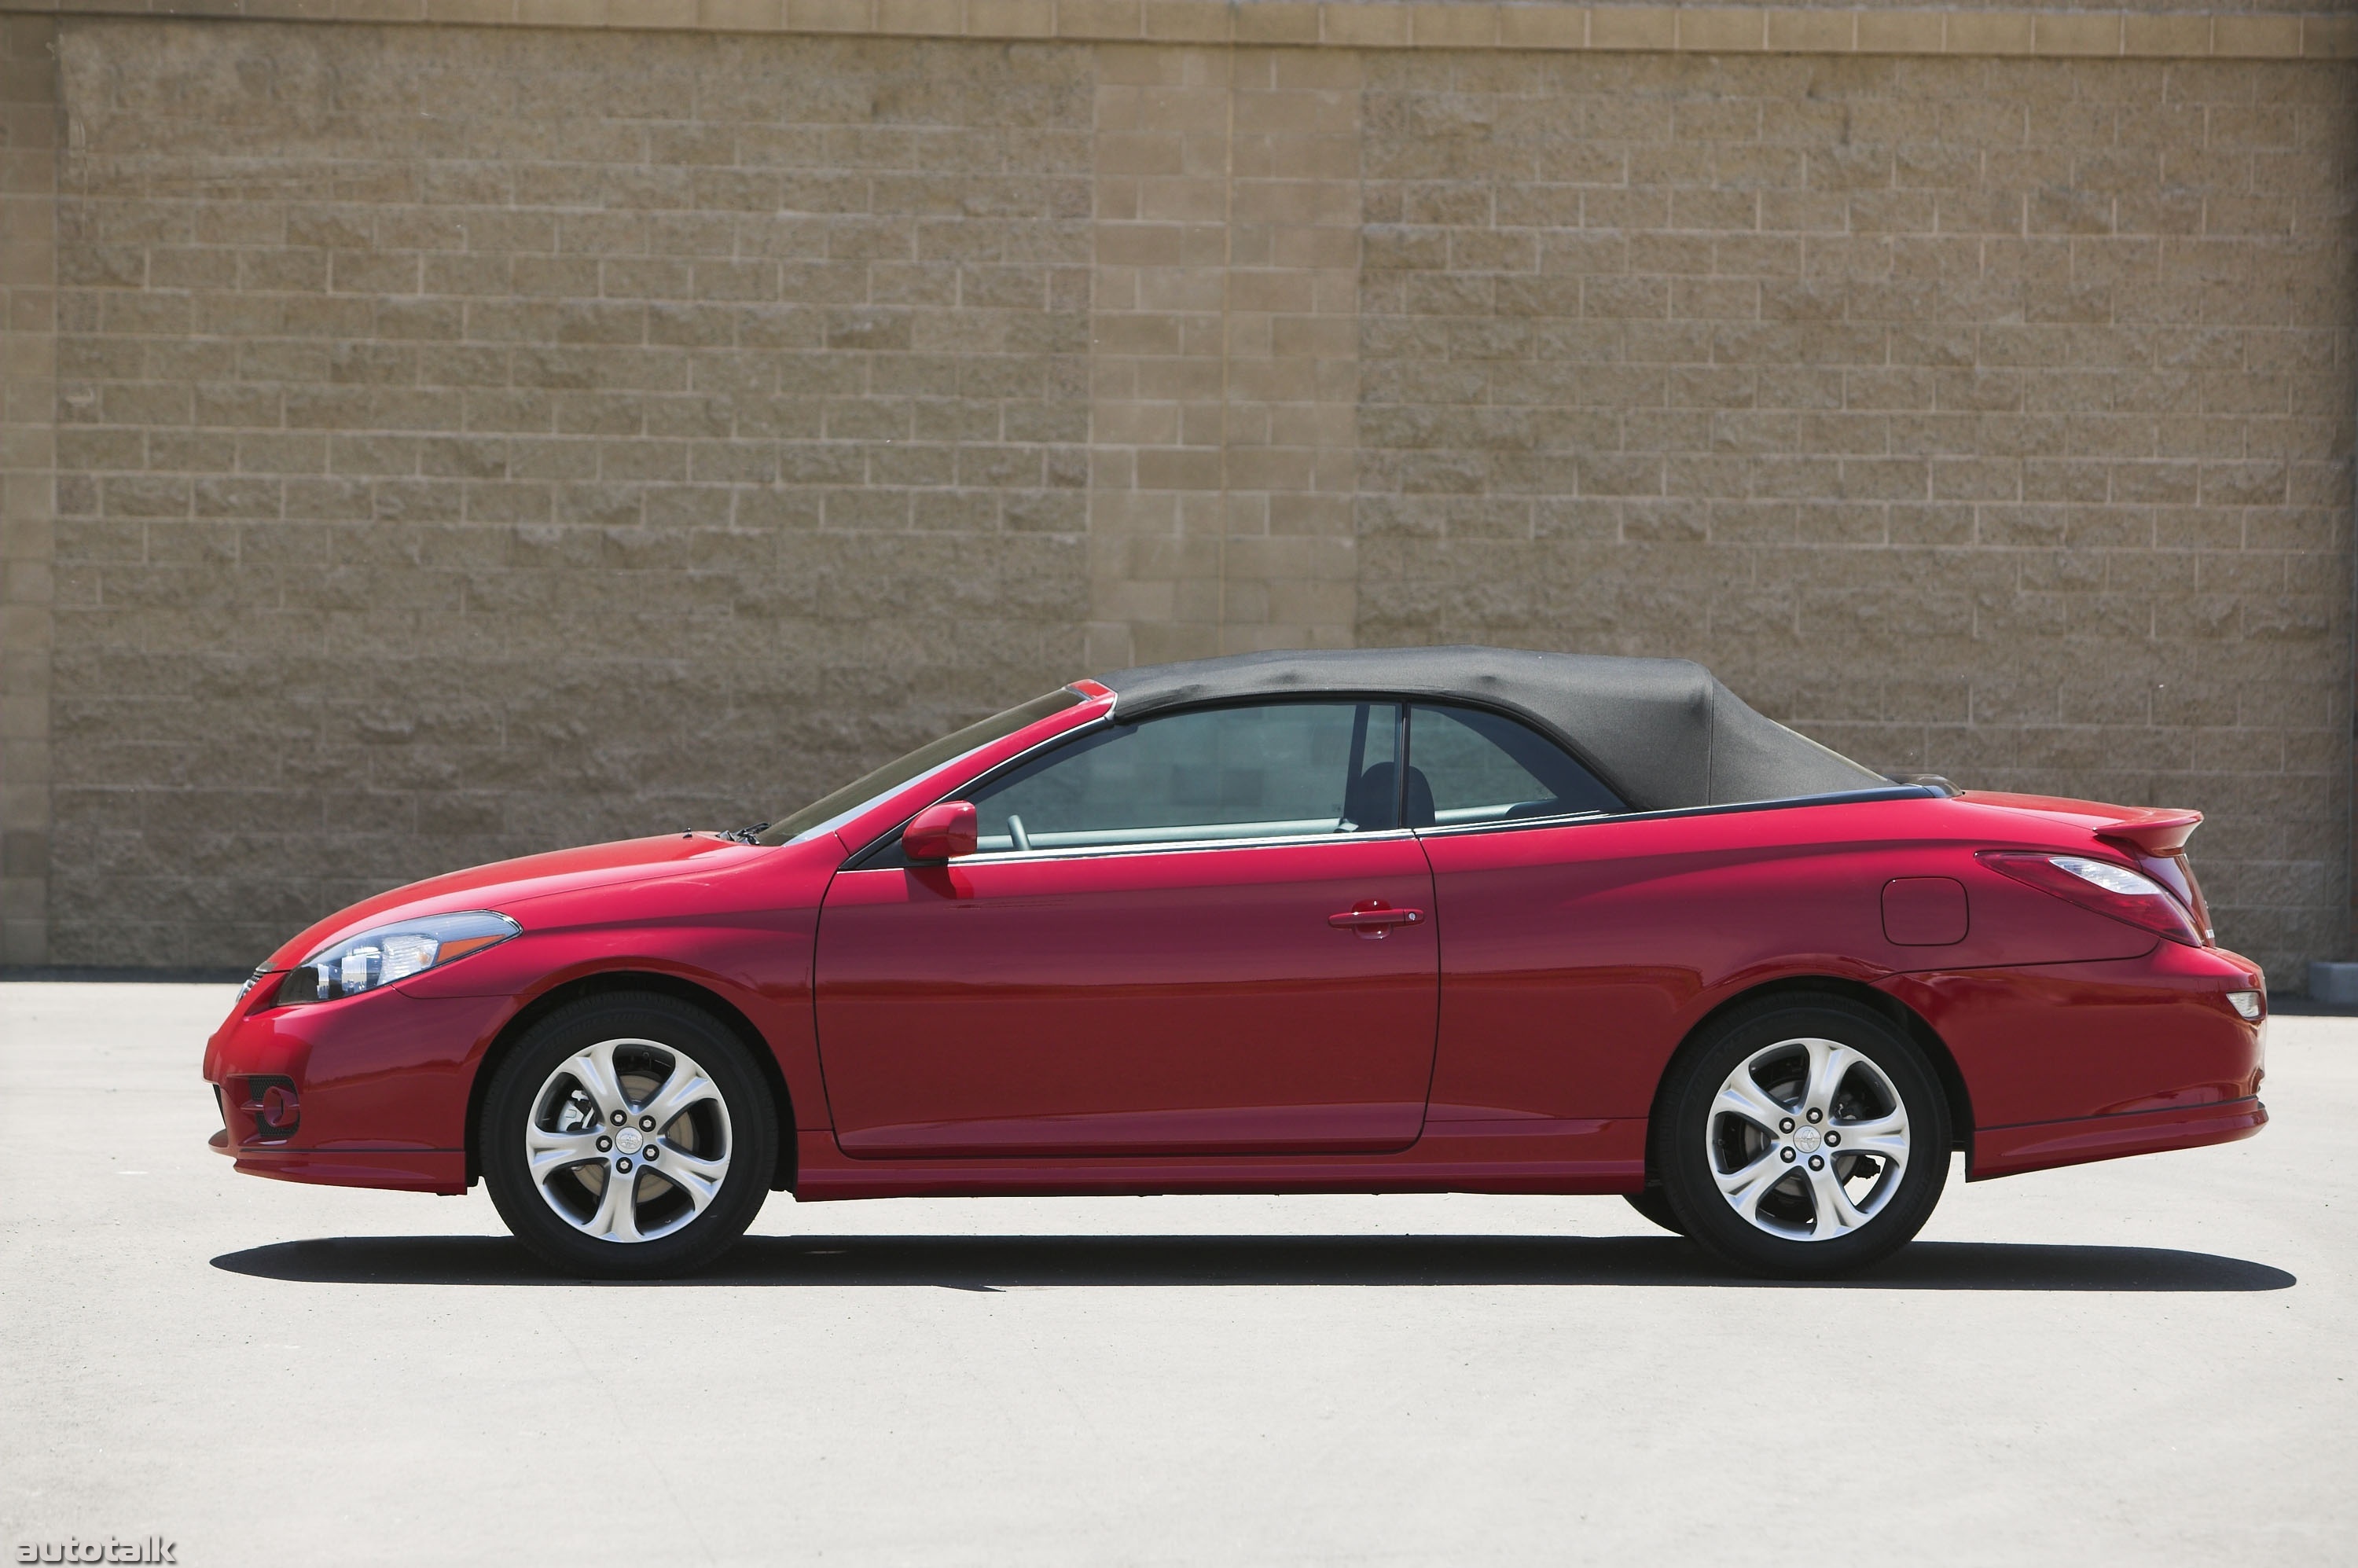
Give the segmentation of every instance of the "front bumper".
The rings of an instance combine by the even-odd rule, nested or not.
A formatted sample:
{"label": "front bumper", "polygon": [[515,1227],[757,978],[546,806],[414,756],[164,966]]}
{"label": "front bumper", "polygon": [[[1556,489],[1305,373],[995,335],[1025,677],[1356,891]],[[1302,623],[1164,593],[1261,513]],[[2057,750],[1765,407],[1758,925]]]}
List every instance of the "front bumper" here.
{"label": "front bumper", "polygon": [[[457,1194],[469,1185],[465,1130],[473,1070],[516,1004],[509,998],[418,999],[395,988],[333,1001],[283,1008],[270,1006],[270,979],[239,1001],[206,1048],[203,1075],[216,1090],[224,1125],[211,1144],[248,1173],[297,1182]],[[302,1115],[290,1134],[276,1136],[247,1108],[246,1081],[255,1077],[288,1080],[297,1089]]]}
{"label": "front bumper", "polygon": [[214,1134],[210,1144],[216,1152],[234,1157],[234,1168],[241,1173],[292,1182],[432,1193],[449,1195],[463,1195],[469,1184],[464,1150],[401,1151],[362,1149],[319,1152],[266,1144],[232,1147],[226,1130]]}

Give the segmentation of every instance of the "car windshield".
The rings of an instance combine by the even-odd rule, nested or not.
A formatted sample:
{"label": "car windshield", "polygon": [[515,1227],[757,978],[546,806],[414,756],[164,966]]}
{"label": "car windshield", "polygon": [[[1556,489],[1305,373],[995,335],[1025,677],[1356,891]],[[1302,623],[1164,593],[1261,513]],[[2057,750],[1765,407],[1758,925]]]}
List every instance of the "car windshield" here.
{"label": "car windshield", "polygon": [[919,748],[860,777],[766,827],[753,840],[765,845],[784,845],[835,827],[880,798],[980,747],[1004,738],[1037,721],[1087,700],[1081,694],[1067,687],[993,716]]}

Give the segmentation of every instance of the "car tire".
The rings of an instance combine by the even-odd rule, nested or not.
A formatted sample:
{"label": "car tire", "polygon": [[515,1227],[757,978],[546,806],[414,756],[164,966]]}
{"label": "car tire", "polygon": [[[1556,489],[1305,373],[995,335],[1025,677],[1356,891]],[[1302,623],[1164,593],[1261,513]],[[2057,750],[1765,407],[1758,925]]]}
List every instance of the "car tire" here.
{"label": "car tire", "polygon": [[1629,1206],[1647,1220],[1665,1230],[1682,1237],[1685,1233],[1682,1224],[1671,1206],[1660,1184],[1654,1184],[1639,1192],[1623,1195]]}
{"label": "car tire", "polygon": [[656,1278],[687,1274],[714,1261],[741,1237],[762,1207],[775,1162],[777,1122],[769,1089],[734,1032],[698,1008],[656,993],[612,993],[565,1005],[534,1025],[501,1063],[482,1098],[477,1144],[481,1168],[501,1217],[523,1245],[559,1271],[593,1277]]}
{"label": "car tire", "polygon": [[1761,999],[1715,1021],[1683,1050],[1667,1075],[1650,1133],[1655,1166],[1684,1234],[1721,1260],[1747,1271],[1784,1279],[1847,1274],[1886,1258],[1915,1236],[1940,1200],[1950,1162],[1952,1120],[1938,1075],[1921,1047],[1876,1011],[1842,999],[1788,995]]}

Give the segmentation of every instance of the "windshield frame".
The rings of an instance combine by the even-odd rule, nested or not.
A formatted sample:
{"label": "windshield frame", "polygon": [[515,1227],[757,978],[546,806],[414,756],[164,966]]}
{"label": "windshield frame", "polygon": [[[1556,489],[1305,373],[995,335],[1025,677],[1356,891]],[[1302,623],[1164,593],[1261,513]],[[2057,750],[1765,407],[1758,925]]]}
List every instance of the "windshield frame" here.
{"label": "windshield frame", "polygon": [[886,762],[763,829],[751,841],[766,846],[795,845],[838,831],[903,793],[932,783],[981,752],[993,751],[1038,726],[1111,697],[1091,683],[1074,683],[962,728]]}

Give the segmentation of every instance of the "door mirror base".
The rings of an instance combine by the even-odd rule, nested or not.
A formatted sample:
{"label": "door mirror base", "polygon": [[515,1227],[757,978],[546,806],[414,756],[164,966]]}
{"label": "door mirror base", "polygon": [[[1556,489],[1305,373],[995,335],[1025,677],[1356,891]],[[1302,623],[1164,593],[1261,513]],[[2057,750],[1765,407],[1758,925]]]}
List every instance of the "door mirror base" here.
{"label": "door mirror base", "polygon": [[976,853],[979,841],[979,816],[975,805],[963,801],[940,802],[921,811],[903,829],[900,839],[904,855],[912,861],[939,862]]}

